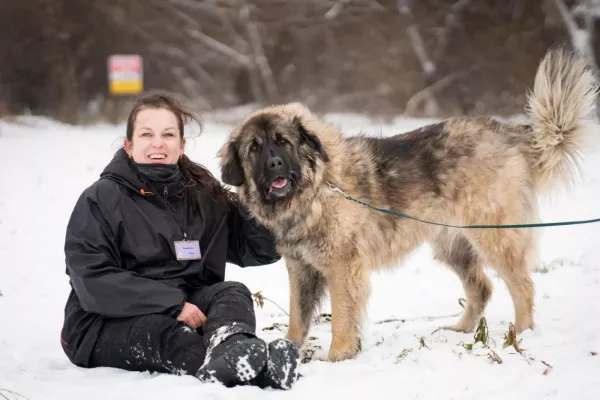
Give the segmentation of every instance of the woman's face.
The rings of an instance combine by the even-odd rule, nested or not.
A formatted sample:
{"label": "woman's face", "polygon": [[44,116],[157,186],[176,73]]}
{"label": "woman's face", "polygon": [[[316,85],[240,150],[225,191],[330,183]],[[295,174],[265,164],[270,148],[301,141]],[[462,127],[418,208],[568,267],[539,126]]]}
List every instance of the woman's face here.
{"label": "woman's face", "polygon": [[125,148],[130,157],[137,163],[147,163],[176,164],[181,155],[184,153],[185,141],[181,136],[178,126],[178,122],[174,113],[167,109],[159,108],[146,108],[138,112],[133,125],[133,132],[131,141],[125,138]]}

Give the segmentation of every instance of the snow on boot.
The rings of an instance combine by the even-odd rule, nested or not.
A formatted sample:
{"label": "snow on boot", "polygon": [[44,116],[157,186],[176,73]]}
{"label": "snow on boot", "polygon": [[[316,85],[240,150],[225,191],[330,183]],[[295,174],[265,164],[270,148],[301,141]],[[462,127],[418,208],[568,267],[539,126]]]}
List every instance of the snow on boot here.
{"label": "snow on boot", "polygon": [[258,375],[254,382],[257,386],[264,388],[269,387],[277,389],[282,389],[286,390],[291,388],[292,384],[298,379],[298,368],[300,357],[297,347],[291,341],[284,339],[278,339],[268,344],[268,353],[267,364],[263,371]]}
{"label": "snow on boot", "polygon": [[265,367],[267,359],[267,348],[266,344],[263,340],[251,335],[243,334],[233,334],[210,350],[203,365],[197,371],[196,375],[201,382],[218,382],[227,387],[232,387],[238,384],[243,384],[255,378]]}

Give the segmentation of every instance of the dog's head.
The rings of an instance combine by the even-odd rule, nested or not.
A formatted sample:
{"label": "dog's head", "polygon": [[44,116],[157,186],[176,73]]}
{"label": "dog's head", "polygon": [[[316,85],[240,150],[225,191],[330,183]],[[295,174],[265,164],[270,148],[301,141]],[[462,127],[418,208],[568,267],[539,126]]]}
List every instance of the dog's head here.
{"label": "dog's head", "polygon": [[221,178],[224,183],[237,187],[242,186],[246,196],[270,204],[286,201],[300,194],[303,190],[316,184],[315,180],[323,164],[328,161],[328,156],[321,142],[315,133],[309,131],[303,123],[301,116],[279,111],[275,108],[259,112],[247,119],[232,135],[230,139],[219,151],[221,159]]}

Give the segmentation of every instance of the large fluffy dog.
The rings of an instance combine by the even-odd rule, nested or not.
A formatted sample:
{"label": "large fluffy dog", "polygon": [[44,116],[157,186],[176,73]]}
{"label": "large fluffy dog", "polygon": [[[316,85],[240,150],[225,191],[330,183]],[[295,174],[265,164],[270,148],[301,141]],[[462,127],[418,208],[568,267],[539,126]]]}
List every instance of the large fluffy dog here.
{"label": "large fluffy dog", "polygon": [[584,118],[594,107],[597,89],[594,77],[583,61],[563,50],[552,50],[541,61],[527,105],[531,125],[505,124],[486,118],[457,118],[388,138],[346,137],[298,103],[268,107],[248,116],[234,131],[220,152],[223,182],[239,188],[239,196],[258,220],[274,231],[278,240],[278,248],[287,263],[290,281],[290,323],[287,337],[300,347],[307,334],[313,313],[328,288],[332,305],[332,340],[328,359],[341,360],[354,356],[360,348],[359,330],[370,292],[369,271],[397,264],[403,257],[426,241],[432,245],[437,259],[449,266],[462,281],[467,301],[466,310],[456,325],[448,328],[464,332],[472,331],[492,292],[492,284],[483,271],[486,265],[495,269],[504,280],[512,297],[517,332],[533,328],[534,286],[529,274],[536,259],[536,229],[457,229],[434,226],[378,212],[349,200],[330,188],[329,182],[351,196],[375,206],[401,211],[422,219],[458,225],[532,223],[537,221],[537,196],[558,184],[569,184],[577,170],[578,155],[596,127]]}

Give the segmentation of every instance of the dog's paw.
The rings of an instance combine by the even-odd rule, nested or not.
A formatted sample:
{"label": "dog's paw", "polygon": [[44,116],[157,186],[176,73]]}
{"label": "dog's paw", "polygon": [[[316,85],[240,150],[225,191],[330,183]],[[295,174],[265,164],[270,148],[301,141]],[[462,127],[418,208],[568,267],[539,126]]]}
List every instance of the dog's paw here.
{"label": "dog's paw", "polygon": [[442,330],[446,330],[455,332],[466,333],[472,333],[474,330],[474,325],[468,325],[459,323],[454,325],[441,326],[432,332],[432,334]]}
{"label": "dog's paw", "polygon": [[360,340],[334,340],[330,348],[327,359],[332,362],[342,361],[346,360],[351,359],[360,351]]}
{"label": "dog's paw", "polygon": [[515,325],[514,323],[516,333],[519,334],[523,333],[524,331],[529,330],[533,331],[535,327],[535,325],[532,319],[530,318],[525,318],[527,319],[522,319],[515,321]]}

